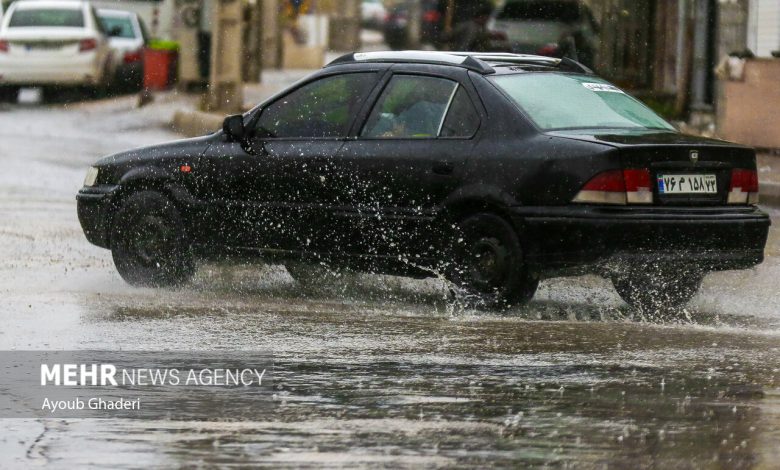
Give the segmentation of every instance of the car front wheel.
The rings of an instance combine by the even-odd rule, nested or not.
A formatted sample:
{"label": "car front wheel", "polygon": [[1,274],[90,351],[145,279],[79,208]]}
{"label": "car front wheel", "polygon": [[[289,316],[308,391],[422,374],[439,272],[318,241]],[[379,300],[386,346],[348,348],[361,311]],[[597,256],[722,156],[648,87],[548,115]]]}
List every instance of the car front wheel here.
{"label": "car front wheel", "polygon": [[131,195],[125,199],[115,217],[112,226],[111,246],[114,263],[121,277],[131,285],[149,287],[168,287],[181,285],[191,278],[195,270],[195,264],[191,248],[188,242],[181,215],[170,200],[161,194],[153,191],[142,191]]}
{"label": "car front wheel", "polygon": [[704,277],[704,273],[696,271],[669,272],[668,270],[650,269],[644,272],[636,272],[613,275],[612,283],[620,297],[631,306],[645,312],[659,312],[680,307],[688,303],[697,293]]}
{"label": "car front wheel", "polygon": [[455,284],[466,303],[472,306],[499,310],[526,303],[531,300],[537,289],[539,282],[538,278],[530,273],[525,262],[521,243],[513,227],[503,218],[494,214],[482,213],[467,217],[458,224],[452,247],[452,263],[447,269],[451,281]]}

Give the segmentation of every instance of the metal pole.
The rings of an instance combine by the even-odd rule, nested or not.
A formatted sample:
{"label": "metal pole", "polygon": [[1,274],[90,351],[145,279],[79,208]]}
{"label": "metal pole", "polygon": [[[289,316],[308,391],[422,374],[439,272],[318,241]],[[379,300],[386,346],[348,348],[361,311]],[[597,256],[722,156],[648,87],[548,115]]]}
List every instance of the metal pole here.
{"label": "metal pole", "polygon": [[408,47],[411,49],[419,49],[421,44],[421,33],[422,13],[421,0],[413,0],[410,5],[409,18],[409,25],[407,30],[408,36]]}
{"label": "metal pole", "polygon": [[448,35],[452,32],[453,26],[454,13],[455,5],[455,0],[448,0],[447,5],[447,9],[445,13],[445,19],[444,32]]}

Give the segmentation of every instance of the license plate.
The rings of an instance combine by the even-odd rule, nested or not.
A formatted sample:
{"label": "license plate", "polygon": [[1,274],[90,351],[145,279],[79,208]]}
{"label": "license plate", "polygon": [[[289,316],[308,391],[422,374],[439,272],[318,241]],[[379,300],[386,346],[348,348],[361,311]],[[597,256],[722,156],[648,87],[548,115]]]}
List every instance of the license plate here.
{"label": "license plate", "polygon": [[64,44],[58,43],[48,42],[37,42],[35,43],[29,43],[25,44],[25,49],[28,51],[53,50],[57,50],[62,48]]}
{"label": "license plate", "polygon": [[659,194],[717,194],[717,182],[716,175],[712,174],[659,174],[657,178],[658,190]]}

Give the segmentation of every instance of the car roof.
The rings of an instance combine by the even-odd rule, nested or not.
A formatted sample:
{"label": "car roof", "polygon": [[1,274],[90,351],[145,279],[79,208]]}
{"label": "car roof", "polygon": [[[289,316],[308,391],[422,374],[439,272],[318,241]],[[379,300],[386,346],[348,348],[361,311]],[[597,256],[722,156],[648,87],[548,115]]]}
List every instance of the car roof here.
{"label": "car roof", "polygon": [[86,4],[86,2],[75,0],[18,0],[12,4],[15,9],[35,9],[54,8],[77,9],[82,9]]}
{"label": "car roof", "polygon": [[377,52],[362,52],[346,54],[329,63],[326,67],[348,64],[369,63],[382,63],[443,65],[464,68],[484,75],[495,74],[500,72],[547,71],[573,72],[587,74],[593,73],[590,69],[576,61],[566,58],[561,59],[544,56],[506,53],[458,52],[423,51],[379,51]]}
{"label": "car roof", "polygon": [[124,17],[133,17],[138,15],[133,12],[124,10],[108,9],[103,9],[101,8],[96,10],[99,15],[107,16]]}

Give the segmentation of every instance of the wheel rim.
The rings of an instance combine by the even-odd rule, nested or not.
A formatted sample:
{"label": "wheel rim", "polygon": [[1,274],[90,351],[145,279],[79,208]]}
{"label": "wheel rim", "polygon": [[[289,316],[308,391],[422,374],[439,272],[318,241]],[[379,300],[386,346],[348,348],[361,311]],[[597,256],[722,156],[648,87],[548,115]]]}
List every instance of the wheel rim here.
{"label": "wheel rim", "polygon": [[509,252],[506,248],[499,240],[494,238],[483,237],[476,240],[472,244],[468,254],[468,261],[467,266],[470,279],[473,286],[479,290],[485,292],[491,292],[501,287],[506,276],[509,263]]}
{"label": "wheel rim", "polygon": [[130,251],[139,262],[147,266],[158,266],[173,251],[175,242],[172,229],[168,226],[162,218],[158,216],[150,215],[142,218],[134,231],[134,235],[130,241]]}

